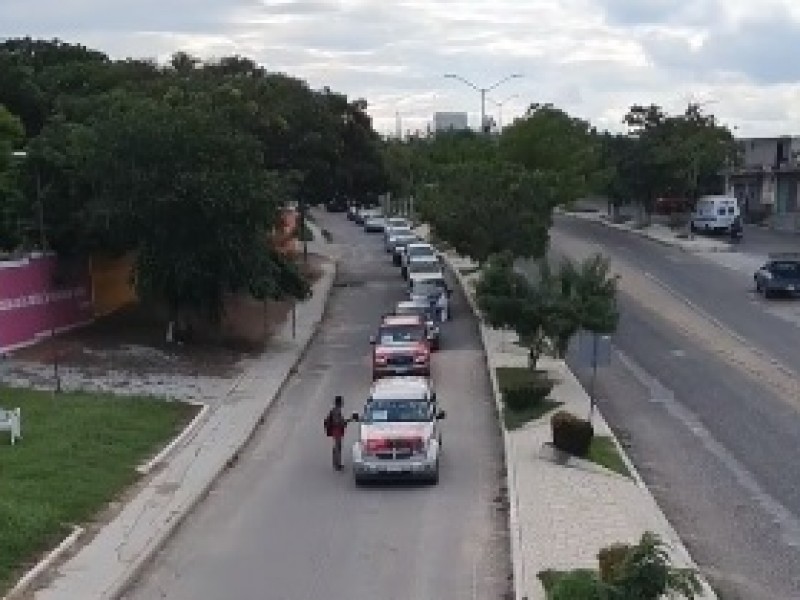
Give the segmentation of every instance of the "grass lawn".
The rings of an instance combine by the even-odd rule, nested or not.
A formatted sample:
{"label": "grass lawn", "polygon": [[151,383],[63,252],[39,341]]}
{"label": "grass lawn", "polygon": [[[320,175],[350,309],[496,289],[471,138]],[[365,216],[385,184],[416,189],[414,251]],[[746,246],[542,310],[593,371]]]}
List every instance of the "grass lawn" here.
{"label": "grass lawn", "polygon": [[595,436],[592,440],[587,458],[592,461],[608,469],[627,477],[631,476],[629,470],[619,454],[617,447],[609,436]]}
{"label": "grass lawn", "polygon": [[47,392],[0,388],[0,404],[5,408],[21,407],[22,411],[22,440],[12,447],[7,436],[0,433],[0,594],[10,588],[17,577],[68,534],[71,525],[88,521],[136,479],[135,467],[153,455],[191,419],[198,409],[190,405],[147,399],[120,399],[109,396],[75,393],[66,393],[55,396]]}
{"label": "grass lawn", "polygon": [[[507,406],[503,406],[503,423],[508,431],[517,429],[531,421],[539,418],[564,403],[547,398],[543,399],[521,410],[513,410]],[[546,372],[540,370],[534,371],[524,367],[498,367],[495,369],[498,380],[498,386],[500,390],[522,388],[535,385],[547,376]]]}
{"label": "grass lawn", "polygon": [[562,405],[563,403],[548,398],[524,410],[519,411],[510,409],[506,407],[503,408],[503,418],[504,424],[507,430],[512,431],[517,429],[529,422],[540,418],[550,411]]}

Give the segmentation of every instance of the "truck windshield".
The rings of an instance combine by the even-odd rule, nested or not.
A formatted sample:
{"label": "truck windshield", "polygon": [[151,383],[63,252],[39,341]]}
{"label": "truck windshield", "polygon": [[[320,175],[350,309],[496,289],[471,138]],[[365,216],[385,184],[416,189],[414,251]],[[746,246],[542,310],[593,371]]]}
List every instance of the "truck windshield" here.
{"label": "truck windshield", "polygon": [[425,340],[426,334],[424,326],[416,325],[393,325],[391,326],[382,326],[379,331],[379,343],[383,345],[402,344],[418,342]]}
{"label": "truck windshield", "polygon": [[420,422],[429,421],[431,417],[431,411],[430,404],[426,401],[422,400],[418,401],[408,400],[380,400],[370,402],[365,409],[364,418],[364,422],[369,423],[392,422]]}

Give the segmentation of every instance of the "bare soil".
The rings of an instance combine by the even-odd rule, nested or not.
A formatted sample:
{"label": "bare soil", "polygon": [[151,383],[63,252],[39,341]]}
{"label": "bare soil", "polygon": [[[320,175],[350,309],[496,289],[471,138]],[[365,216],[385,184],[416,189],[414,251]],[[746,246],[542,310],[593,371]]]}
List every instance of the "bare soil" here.
{"label": "bare soil", "polygon": [[[166,343],[166,322],[151,309],[139,304],[129,305],[84,327],[73,330],[12,353],[10,357],[12,363],[51,365],[57,359],[60,365],[80,370],[87,369],[95,372],[107,370],[125,371],[143,374],[147,373],[193,375],[200,373],[211,376],[228,377],[235,373],[237,364],[241,359],[258,355],[266,349],[271,338],[284,322],[291,308],[291,301],[261,301],[240,295],[229,297],[221,326],[208,325],[194,333],[197,341],[189,343]],[[312,283],[321,277],[324,258],[310,254],[308,266],[304,270]]]}

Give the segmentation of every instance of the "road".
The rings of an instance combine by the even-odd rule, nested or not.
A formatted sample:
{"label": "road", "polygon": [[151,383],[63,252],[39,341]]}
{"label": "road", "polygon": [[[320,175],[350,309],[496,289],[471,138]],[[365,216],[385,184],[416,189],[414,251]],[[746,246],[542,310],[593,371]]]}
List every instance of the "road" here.
{"label": "road", "polygon": [[383,250],[380,234],[367,235],[339,214],[318,217],[345,251],[324,323],[296,373],[238,464],[226,474],[126,596],[130,600],[218,600],[299,600],[336,599],[361,600],[501,599],[509,592],[510,557],[502,491],[502,445],[475,323],[460,292],[454,293],[455,318],[443,327],[443,350],[434,356],[434,377],[441,406],[447,411],[441,479],[438,486],[384,485],[356,488],[348,468],[343,474],[331,470],[329,444],[322,432],[322,421],[336,393],[344,395],[346,414],[359,409],[370,385],[368,340],[382,315],[403,297],[403,280]]}
{"label": "road", "polygon": [[[796,452],[800,445],[800,418],[798,326],[771,304],[751,294],[752,274],[745,266],[748,256],[700,257],[597,224],[559,217],[553,231],[553,249],[577,257],[599,250],[611,257],[613,269],[620,274],[621,323],[614,339],[615,351],[611,366],[601,369],[597,382],[600,409],[630,449],[631,455],[665,512],[723,599],[794,600],[800,597],[800,471],[796,466]],[[761,235],[750,243],[752,252],[776,250],[770,237]],[[590,374],[570,359],[585,382]],[[769,359],[778,359],[785,368],[778,368]]]}

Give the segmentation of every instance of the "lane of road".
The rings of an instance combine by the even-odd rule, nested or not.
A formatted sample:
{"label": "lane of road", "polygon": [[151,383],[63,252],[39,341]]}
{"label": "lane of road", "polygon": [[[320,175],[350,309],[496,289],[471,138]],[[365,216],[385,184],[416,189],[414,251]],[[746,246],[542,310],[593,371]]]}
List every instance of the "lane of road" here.
{"label": "lane of road", "polygon": [[590,240],[601,245],[644,273],[648,273],[708,313],[756,347],[763,350],[796,373],[800,373],[800,354],[797,350],[800,337],[800,324],[791,323],[772,312],[770,304],[748,292],[753,286],[752,275],[723,268],[711,261],[652,241],[644,238],[598,224],[568,217],[556,217],[557,229],[578,239]]}
{"label": "lane of road", "polygon": [[[794,407],[699,342],[699,332],[676,330],[665,314],[688,310],[685,304],[667,294],[658,305],[643,304],[637,290],[623,280],[620,325],[614,340],[617,351],[611,366],[600,370],[597,383],[601,409],[615,430],[631,444],[631,455],[670,519],[701,566],[725,599],[795,599],[800,597],[800,475],[794,467],[794,453],[800,442],[800,417]],[[717,298],[731,297],[740,283],[730,271],[703,260],[624,233],[557,222],[553,236],[555,251],[575,255],[584,254],[599,244],[616,264],[631,264],[659,275],[675,290],[692,286],[685,281],[695,281],[692,302],[705,292]],[[731,301],[736,306],[747,306],[741,317],[752,319],[754,327],[774,328],[773,316],[748,302]],[[586,383],[590,374],[572,358],[571,362]]]}
{"label": "lane of road", "polygon": [[356,489],[349,468],[343,474],[331,470],[329,444],[322,432],[322,420],[335,394],[344,395],[346,414],[360,408],[370,384],[368,339],[382,314],[403,297],[403,281],[382,248],[379,235],[368,236],[339,215],[321,215],[322,224],[345,249],[338,280],[323,325],[296,374],[270,412],[254,442],[160,554],[126,598],[130,600],[194,600],[208,598],[298,600],[327,598],[407,600],[501,598],[509,591],[510,564],[502,498],[502,448],[476,326],[459,291],[454,294],[455,318],[443,327],[443,349],[434,357],[434,373],[440,404],[448,412],[444,427],[444,453],[439,486],[384,485]]}

